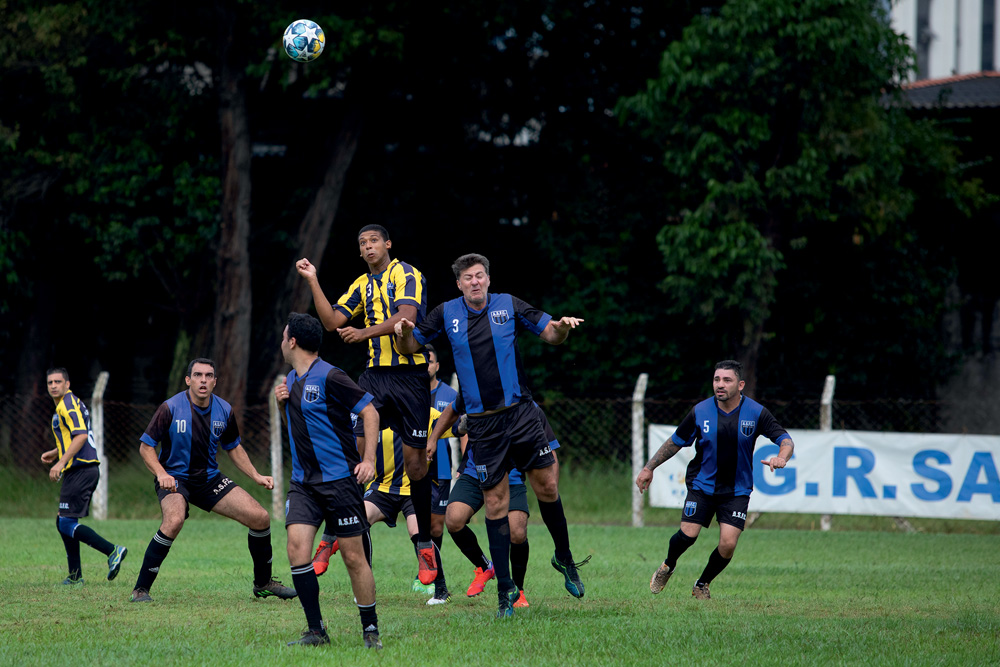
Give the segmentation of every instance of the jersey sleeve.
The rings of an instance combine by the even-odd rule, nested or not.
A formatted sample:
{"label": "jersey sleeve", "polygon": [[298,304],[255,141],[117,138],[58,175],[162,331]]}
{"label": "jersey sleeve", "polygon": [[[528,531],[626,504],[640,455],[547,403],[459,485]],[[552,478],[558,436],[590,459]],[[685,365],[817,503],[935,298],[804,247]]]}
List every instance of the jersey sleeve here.
{"label": "jersey sleeve", "polygon": [[420,310],[420,306],[423,296],[423,285],[416,271],[412,266],[400,263],[395,266],[390,278],[395,288],[395,304],[398,310],[398,305],[411,305]]}
{"label": "jersey sleeve", "polygon": [[64,422],[72,437],[87,433],[87,427],[83,415],[80,401],[73,394],[66,394],[57,406],[57,411]]}
{"label": "jersey sleeve", "polygon": [[443,332],[443,304],[438,304],[416,327],[413,332],[414,337],[421,346],[437,338]]}
{"label": "jersey sleeve", "polygon": [[172,412],[166,401],[160,405],[140,438],[141,442],[155,448],[169,429],[172,421]]}
{"label": "jersey sleeve", "polygon": [[343,313],[349,320],[362,313],[363,308],[361,286],[357,280],[351,286],[348,291],[341,296],[333,307],[337,311]]}
{"label": "jersey sleeve", "polygon": [[226,451],[232,450],[241,444],[241,439],[237,421],[234,412],[231,411],[225,428],[219,439],[220,446]]}
{"label": "jersey sleeve", "polygon": [[696,441],[698,433],[698,427],[696,421],[694,408],[692,408],[682,421],[671,438],[674,444],[681,447],[690,446]]}
{"label": "jersey sleeve", "polygon": [[345,406],[354,414],[359,414],[374,398],[371,394],[360,388],[345,372],[338,368],[332,368],[326,377],[326,395],[335,399]]}
{"label": "jersey sleeve", "polygon": [[523,328],[536,335],[540,335],[552,318],[549,314],[515,297],[511,297],[518,323]]}
{"label": "jersey sleeve", "polygon": [[778,444],[782,437],[788,437],[787,430],[781,426],[767,408],[763,408],[758,419],[758,424],[759,432],[765,436],[774,443]]}

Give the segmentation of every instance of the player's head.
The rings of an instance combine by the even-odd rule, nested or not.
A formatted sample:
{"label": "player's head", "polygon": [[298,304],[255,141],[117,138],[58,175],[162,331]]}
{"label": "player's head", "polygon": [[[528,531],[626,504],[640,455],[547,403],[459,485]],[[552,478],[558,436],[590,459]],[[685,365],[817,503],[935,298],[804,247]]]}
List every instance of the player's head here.
{"label": "player's head", "polygon": [[322,343],[323,333],[323,328],[320,322],[316,318],[304,313],[290,313],[286,327],[284,328],[281,346],[283,357],[287,363],[294,365],[292,360],[295,354],[295,350],[300,350],[311,355],[317,354]]}
{"label": "player's head", "polygon": [[715,396],[719,401],[724,403],[738,397],[745,386],[743,378],[743,365],[739,361],[731,360],[726,360],[716,363],[713,381],[713,389]]}
{"label": "player's head", "polygon": [[189,363],[185,378],[192,400],[197,404],[202,404],[209,399],[217,383],[216,367],[213,360],[206,358],[196,358]]}
{"label": "player's head", "polygon": [[427,355],[428,363],[428,374],[431,379],[435,378],[440,367],[437,351],[431,344],[425,344],[424,348]]}
{"label": "player's head", "polygon": [[387,229],[379,224],[371,224],[363,226],[358,234],[358,239],[361,257],[372,267],[380,266],[387,259],[391,243]]}
{"label": "player's head", "polygon": [[59,367],[56,367],[46,370],[46,384],[49,395],[55,400],[59,400],[69,391],[70,385],[69,373],[65,368]]}
{"label": "player's head", "polygon": [[473,253],[460,256],[453,264],[452,268],[455,275],[458,287],[462,293],[468,305],[477,310],[482,310],[486,303],[490,283],[489,270],[489,261],[485,256]]}

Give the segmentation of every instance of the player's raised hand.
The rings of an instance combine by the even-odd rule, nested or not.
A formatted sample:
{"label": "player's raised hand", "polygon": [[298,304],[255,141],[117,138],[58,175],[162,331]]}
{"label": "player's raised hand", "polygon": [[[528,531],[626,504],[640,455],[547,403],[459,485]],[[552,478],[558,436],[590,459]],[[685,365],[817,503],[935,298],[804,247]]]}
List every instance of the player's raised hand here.
{"label": "player's raised hand", "polygon": [[360,485],[365,485],[372,481],[375,477],[375,470],[373,465],[364,460],[355,466],[354,473]]}
{"label": "player's raised hand", "polygon": [[769,459],[759,461],[763,464],[769,466],[772,472],[776,469],[783,468],[787,466],[787,461],[779,456],[774,456]]}
{"label": "player's raised hand", "polygon": [[317,278],[317,271],[315,266],[306,258],[302,258],[295,263],[295,267],[300,275],[308,280]]}
{"label": "player's raised hand", "polygon": [[354,327],[340,327],[342,328],[335,329],[345,343],[357,343],[362,342],[366,339],[362,333],[362,331]]}
{"label": "player's raised hand", "polygon": [[277,402],[281,405],[287,401],[290,395],[287,383],[287,378],[277,385],[276,384],[274,391]]}
{"label": "player's raised hand", "polygon": [[415,327],[414,323],[404,317],[397,321],[393,328],[396,335],[402,338],[409,334]]}
{"label": "player's raised hand", "polygon": [[648,489],[653,478],[653,472],[647,468],[644,467],[636,478],[636,484],[642,494]]}
{"label": "player's raised hand", "polygon": [[567,330],[574,329],[585,321],[584,319],[575,317],[563,317],[554,323],[555,327],[560,330]]}

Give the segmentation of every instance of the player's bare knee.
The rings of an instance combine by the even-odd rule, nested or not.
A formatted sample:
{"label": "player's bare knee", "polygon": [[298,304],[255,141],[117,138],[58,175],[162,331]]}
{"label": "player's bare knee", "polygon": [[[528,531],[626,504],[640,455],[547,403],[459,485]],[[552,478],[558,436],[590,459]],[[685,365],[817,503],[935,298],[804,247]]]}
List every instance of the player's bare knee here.
{"label": "player's bare knee", "polygon": [[176,539],[180,532],[184,524],[184,518],[167,518],[165,517],[162,522],[160,528],[160,532],[168,538],[172,540]]}
{"label": "player's bare knee", "polygon": [[266,510],[260,507],[259,510],[254,512],[248,520],[247,527],[256,531],[262,531],[267,530],[270,526],[270,518]]}

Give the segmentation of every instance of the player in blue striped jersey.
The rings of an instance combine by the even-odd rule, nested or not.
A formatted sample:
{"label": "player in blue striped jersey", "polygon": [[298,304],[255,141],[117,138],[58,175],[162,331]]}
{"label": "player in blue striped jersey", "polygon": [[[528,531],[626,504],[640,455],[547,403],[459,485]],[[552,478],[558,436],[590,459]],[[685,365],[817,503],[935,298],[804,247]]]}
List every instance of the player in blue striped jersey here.
{"label": "player in blue striped jersey", "polygon": [[649,589],[655,594],[661,592],[676,567],[677,560],[696,540],[702,527],[709,527],[713,514],[720,526],[719,544],[692,590],[692,595],[699,599],[710,599],[709,584],[731,562],[740,536],[745,527],[749,498],[753,488],[753,451],[757,438],[763,435],[779,446],[778,455],[759,462],[773,470],[785,467],[793,453],[794,445],[788,434],[767,409],[752,399],[741,394],[744,387],[742,363],[726,359],[716,364],[713,380],[714,396],[697,404],[681,422],[674,434],[659,449],[645,465],[635,481],[641,493],[648,489],[655,468],[675,455],[683,447],[695,445],[696,453],[688,466],[686,477],[688,490],[679,531],[670,538],[668,557],[652,576]]}
{"label": "player in blue striped jersey", "polygon": [[211,359],[199,358],[189,363],[185,379],[188,389],[175,395],[160,405],[140,438],[140,456],[155,477],[154,486],[161,508],[162,522],[148,546],[131,598],[132,602],[151,602],[150,590],[171,547],[189,516],[190,505],[233,519],[248,527],[248,546],[253,563],[253,594],[257,597],[294,598],[297,592],[272,578],[271,559],[270,518],[267,512],[254,498],[218,470],[217,457],[219,447],[226,452],[238,469],[259,485],[273,489],[273,477],[259,474],[242,446],[235,415],[230,404],[214,394],[217,379],[215,365]]}
{"label": "player in blue striped jersey", "polygon": [[[374,479],[379,422],[372,395],[359,387],[340,369],[318,358],[323,330],[319,321],[308,315],[292,312],[282,335],[281,349],[284,360],[293,367],[285,382],[275,387],[275,396],[285,415],[292,456],[293,472],[286,502],[287,551],[293,578],[309,627],[299,640],[289,643],[310,646],[329,643],[319,602],[319,587],[311,556],[317,529],[325,521],[329,532],[339,541],[339,550],[350,578],[361,621],[363,641],[367,648],[381,648],[375,597],[375,584],[364,543],[370,539],[361,487]],[[363,453],[358,450],[351,417],[353,413],[363,424],[365,448]]]}
{"label": "player in blue striped jersey", "polygon": [[[570,316],[558,319],[509,294],[490,294],[489,260],[480,254],[468,254],[458,258],[452,267],[462,296],[439,305],[420,324],[403,318],[395,326],[397,346],[403,352],[413,351],[442,334],[450,341],[468,418],[468,434],[486,504],[486,524],[499,590],[498,617],[510,617],[519,593],[510,576],[509,561],[510,544],[508,471],[515,467],[525,471],[538,498],[540,513],[555,542],[554,567],[564,575],[566,588],[574,597],[583,597],[584,589],[571,553],[565,515],[558,492],[558,472],[527,383],[517,344],[517,337],[526,330],[550,344],[558,345],[584,320]],[[434,430],[451,427],[457,414],[446,420],[447,410]],[[428,439],[428,449],[436,446],[437,432]]]}
{"label": "player in blue striped jersey", "polygon": [[106,579],[113,580],[120,570],[121,563],[127,554],[127,548],[109,542],[88,526],[79,524],[79,518],[88,516],[91,497],[99,482],[99,464],[87,407],[70,390],[69,372],[61,367],[48,370],[46,374],[46,388],[55,405],[55,412],[52,417],[51,424],[56,447],[43,453],[40,460],[49,467],[49,478],[53,481],[61,481],[57,527],[66,550],[69,575],[62,583],[68,585],[83,584],[79,544],[84,543],[108,557],[109,572]]}

